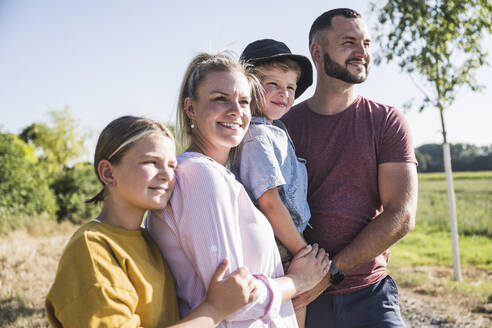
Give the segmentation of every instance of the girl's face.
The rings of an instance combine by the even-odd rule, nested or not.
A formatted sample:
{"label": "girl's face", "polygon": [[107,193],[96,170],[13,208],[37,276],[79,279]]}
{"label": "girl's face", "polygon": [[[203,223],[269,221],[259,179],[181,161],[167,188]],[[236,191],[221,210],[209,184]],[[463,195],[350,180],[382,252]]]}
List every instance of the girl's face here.
{"label": "girl's face", "polygon": [[160,134],[150,134],[137,141],[123,156],[120,162],[113,166],[112,172],[114,180],[114,184],[110,189],[111,194],[126,206],[145,210],[149,209],[156,210],[165,208],[174,188],[175,182],[175,171],[177,164],[174,141]]}
{"label": "girl's face", "polygon": [[196,143],[202,145],[204,152],[213,158],[212,154],[217,151],[228,153],[232,147],[239,145],[243,138],[249,125],[251,117],[250,107],[251,95],[251,89],[247,79],[241,72],[209,72],[198,88],[198,95],[196,101],[189,98],[185,98],[185,106],[187,115],[194,123],[195,127],[193,131]]}

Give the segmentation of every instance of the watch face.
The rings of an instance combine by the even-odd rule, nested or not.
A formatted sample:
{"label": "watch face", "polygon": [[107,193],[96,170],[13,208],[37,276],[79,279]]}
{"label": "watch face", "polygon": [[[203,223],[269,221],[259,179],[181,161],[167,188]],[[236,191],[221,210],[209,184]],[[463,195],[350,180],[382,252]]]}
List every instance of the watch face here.
{"label": "watch face", "polygon": [[333,261],[332,262],[329,269],[330,275],[330,282],[334,285],[336,285],[343,281],[344,277],[344,273],[338,269]]}
{"label": "watch face", "polygon": [[337,272],[336,274],[332,275],[331,274],[331,279],[330,279],[332,284],[335,285],[339,284],[344,278],[344,274],[341,272]]}

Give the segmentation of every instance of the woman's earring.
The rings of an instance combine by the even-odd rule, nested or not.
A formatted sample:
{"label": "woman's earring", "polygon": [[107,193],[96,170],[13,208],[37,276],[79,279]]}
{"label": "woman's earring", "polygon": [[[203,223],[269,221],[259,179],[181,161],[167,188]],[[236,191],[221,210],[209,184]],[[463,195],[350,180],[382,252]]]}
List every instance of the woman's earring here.
{"label": "woman's earring", "polygon": [[191,129],[194,129],[195,127],[194,123],[192,122],[190,125]]}
{"label": "woman's earring", "polygon": [[109,182],[108,186],[109,184],[109,187],[113,187],[113,182]]}

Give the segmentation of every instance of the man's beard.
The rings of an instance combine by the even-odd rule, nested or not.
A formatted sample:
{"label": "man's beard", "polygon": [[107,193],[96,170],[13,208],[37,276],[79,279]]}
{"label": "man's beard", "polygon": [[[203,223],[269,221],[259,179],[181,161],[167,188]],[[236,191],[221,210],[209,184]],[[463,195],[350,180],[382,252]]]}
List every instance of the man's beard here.
{"label": "man's beard", "polygon": [[[366,74],[357,76],[353,74],[345,67],[332,60],[328,53],[324,53],[323,57],[324,61],[325,72],[328,76],[339,79],[347,83],[356,84],[364,82],[367,78],[369,70],[369,66],[368,63],[364,64]],[[346,66],[352,59],[352,57],[345,62]]]}

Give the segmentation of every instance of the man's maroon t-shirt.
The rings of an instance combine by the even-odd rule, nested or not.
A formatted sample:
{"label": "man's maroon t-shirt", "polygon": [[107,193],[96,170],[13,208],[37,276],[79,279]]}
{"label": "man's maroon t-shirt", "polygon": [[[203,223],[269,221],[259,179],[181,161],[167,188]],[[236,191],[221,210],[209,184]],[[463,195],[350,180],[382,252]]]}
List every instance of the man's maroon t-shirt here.
{"label": "man's maroon t-shirt", "polygon": [[[332,115],[320,115],[310,110],[306,101],[295,106],[281,119],[286,125],[295,146],[297,155],[307,160],[308,179],[308,201],[311,213],[310,227],[306,228],[304,235],[308,243],[317,242],[331,254],[335,254],[351,242],[362,229],[383,210],[378,191],[378,165],[387,162],[405,162],[416,163],[412,142],[407,122],[402,114],[392,107],[376,103],[359,96],[355,102],[342,112]],[[344,281],[338,285],[330,287],[329,293],[343,293],[355,291],[368,286],[384,278],[387,274],[385,269],[389,254],[388,250],[370,262],[346,273]]]}

